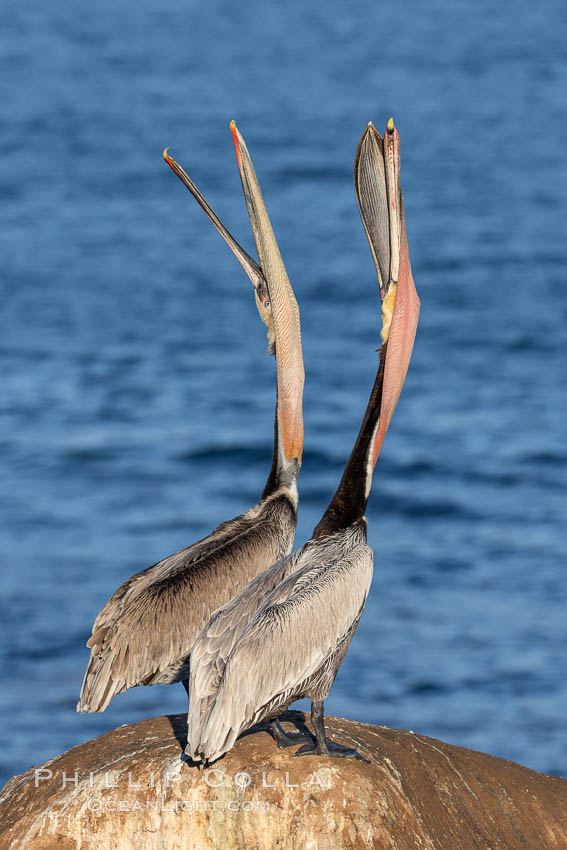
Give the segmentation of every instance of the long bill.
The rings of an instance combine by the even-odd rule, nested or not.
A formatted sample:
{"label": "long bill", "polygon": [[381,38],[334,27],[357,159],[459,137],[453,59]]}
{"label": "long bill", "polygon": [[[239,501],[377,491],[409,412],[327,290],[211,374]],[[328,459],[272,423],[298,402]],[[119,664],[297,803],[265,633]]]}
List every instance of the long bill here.
{"label": "long bill", "polygon": [[268,288],[271,303],[275,334],[275,347],[277,364],[278,418],[281,438],[280,444],[287,466],[295,460],[297,466],[301,461],[303,441],[302,399],[304,380],[299,310],[277,243],[265,206],[257,178],[245,142],[233,121],[230,126],[232,132],[241,180],[259,260]]}
{"label": "long bill", "polygon": [[262,294],[267,292],[267,287],[262,270],[256,262],[242,247],[234,238],[216,214],[190,177],[180,164],[168,153],[168,147],[163,152],[163,157],[165,161],[179,178],[197,202],[236,257],[252,283],[257,294],[262,300]]}
{"label": "long bill", "polygon": [[[378,428],[373,442],[372,469],[375,466],[382,444],[401,393],[411,358],[418,322],[420,305],[411,270],[402,195],[400,185],[400,140],[392,118],[390,119],[383,140],[383,155],[388,208],[390,247],[388,284],[382,294],[382,348],[384,352],[384,372]],[[363,222],[368,218],[366,195],[356,193]],[[381,138],[371,123],[363,138],[370,136]],[[376,146],[372,154],[376,156]]]}
{"label": "long bill", "polygon": [[354,179],[357,201],[378,277],[382,317],[380,360],[377,374],[359,433],[336,492],[314,534],[320,536],[349,525],[364,515],[371,485],[373,470],[404,383],[412,352],[419,314],[420,304],[411,272],[400,182],[400,141],[394,122],[390,119],[383,139],[371,122],[360,140],[354,163]]}

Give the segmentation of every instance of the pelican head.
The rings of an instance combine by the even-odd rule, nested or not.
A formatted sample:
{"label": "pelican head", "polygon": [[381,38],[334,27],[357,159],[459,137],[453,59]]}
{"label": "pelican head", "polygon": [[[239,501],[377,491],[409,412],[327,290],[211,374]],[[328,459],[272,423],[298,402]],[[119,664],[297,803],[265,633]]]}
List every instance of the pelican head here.
{"label": "pelican head", "polygon": [[163,153],[164,159],[188,189],[233,252],[254,286],[257,309],[267,329],[268,349],[277,356],[278,418],[282,466],[291,468],[296,476],[301,461],[303,442],[302,400],[304,380],[299,309],[283,263],[265,206],[257,178],[245,143],[233,120],[229,126],[232,132],[243,190],[260,264],[251,257],[232,236],[205,199],[184,169],[169,155],[167,147]]}
{"label": "pelican head", "polygon": [[402,195],[400,187],[400,139],[392,118],[389,119],[383,138],[370,121],[359,143],[354,164],[354,178],[357,201],[377,273],[382,307],[382,346],[383,378],[379,424],[373,447],[373,463],[375,464],[386,432],[398,401],[408,368],[417,326],[420,304],[411,272]]}

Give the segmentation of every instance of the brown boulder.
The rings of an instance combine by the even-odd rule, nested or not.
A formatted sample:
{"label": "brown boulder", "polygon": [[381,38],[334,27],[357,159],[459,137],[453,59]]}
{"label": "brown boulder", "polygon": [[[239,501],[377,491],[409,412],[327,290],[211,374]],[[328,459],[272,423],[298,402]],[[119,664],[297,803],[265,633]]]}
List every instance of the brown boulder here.
{"label": "brown boulder", "polygon": [[[292,750],[278,750],[269,734],[260,727],[242,737],[231,752],[207,770],[183,764],[179,759],[186,726],[186,716],[157,717],[119,728],[81,745],[8,782],[0,796],[0,850],[99,850],[146,849],[190,850],[338,850],[342,848],[376,848],[380,850],[543,850],[567,847],[567,782],[507,761],[408,732],[327,717],[327,730],[330,738],[357,748],[370,762],[312,756],[294,758]],[[286,715],[300,725],[304,715],[292,711]]]}

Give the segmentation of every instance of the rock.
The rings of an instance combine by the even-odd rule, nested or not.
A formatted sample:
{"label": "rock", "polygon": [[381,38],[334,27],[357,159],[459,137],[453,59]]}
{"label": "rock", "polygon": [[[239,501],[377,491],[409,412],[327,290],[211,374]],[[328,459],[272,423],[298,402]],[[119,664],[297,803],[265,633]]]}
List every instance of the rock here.
{"label": "rock", "polygon": [[[181,850],[338,850],[342,848],[372,848],[394,850],[495,850],[567,848],[567,782],[500,759],[408,732],[327,717],[327,731],[331,738],[357,748],[370,762],[315,756],[293,757],[294,750],[279,750],[264,727],[257,727],[239,740],[233,750],[207,770],[187,765],[179,760],[186,728],[185,715],[153,718],[113,730],[7,782],[0,798],[1,850],[82,850],[127,848]],[[302,726],[303,714],[289,711],[286,717]]]}

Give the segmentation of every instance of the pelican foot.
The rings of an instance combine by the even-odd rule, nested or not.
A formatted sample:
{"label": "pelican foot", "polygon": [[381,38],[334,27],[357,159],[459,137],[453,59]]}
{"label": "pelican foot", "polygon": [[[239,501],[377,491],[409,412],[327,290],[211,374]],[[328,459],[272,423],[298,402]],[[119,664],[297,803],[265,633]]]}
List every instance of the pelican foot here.
{"label": "pelican foot", "polygon": [[204,767],[203,761],[199,760],[195,761],[188,753],[184,751],[180,756],[180,760],[184,763],[192,767],[197,767],[199,770]]}
{"label": "pelican foot", "polygon": [[272,735],[276,741],[278,748],[286,748],[294,746],[304,741],[312,743],[314,739],[312,736],[301,733],[302,732],[292,733],[286,732],[282,726],[279,720],[276,720],[272,722],[270,727]]}
{"label": "pelican foot", "polygon": [[332,741],[326,737],[324,721],[323,701],[312,700],[311,718],[316,737],[316,742],[302,746],[293,756],[310,755],[322,755],[332,757],[354,758],[365,762],[369,764],[370,762],[359,754],[355,749],[343,746]]}
{"label": "pelican foot", "polygon": [[324,742],[321,746],[319,741],[310,744],[306,744],[299,748],[294,754],[294,756],[311,755],[321,755],[333,757],[353,758],[364,762],[370,764],[370,761],[361,756],[355,749],[340,745],[326,738]]}

